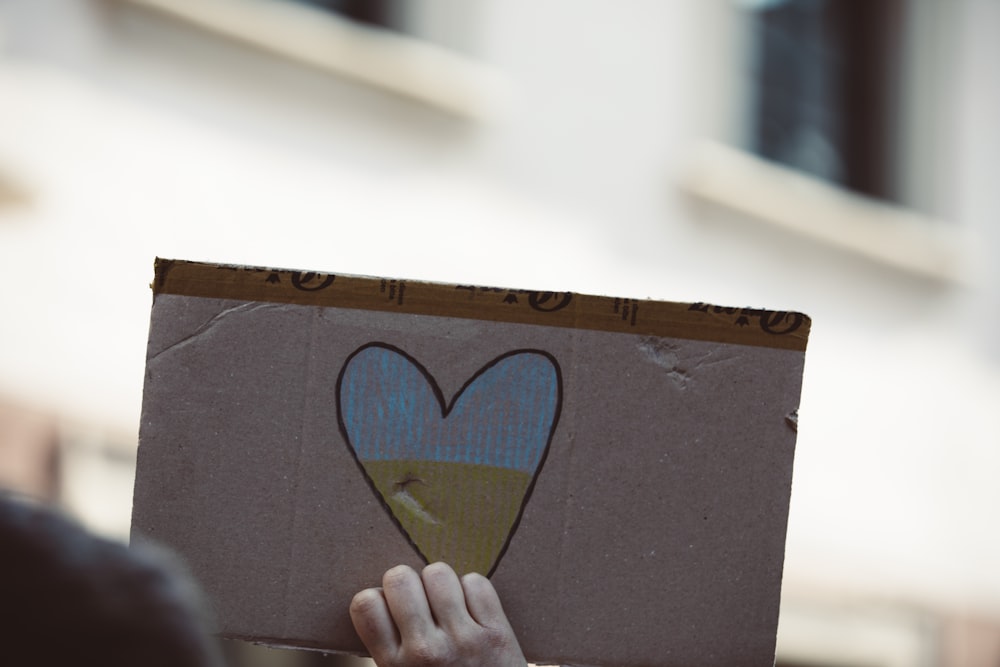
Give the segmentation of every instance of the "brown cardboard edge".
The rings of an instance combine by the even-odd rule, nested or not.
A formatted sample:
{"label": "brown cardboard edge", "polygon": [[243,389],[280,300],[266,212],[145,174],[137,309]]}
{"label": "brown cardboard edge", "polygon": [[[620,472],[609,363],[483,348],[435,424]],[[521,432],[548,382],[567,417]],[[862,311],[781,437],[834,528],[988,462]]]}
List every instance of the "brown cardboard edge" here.
{"label": "brown cardboard edge", "polygon": [[573,293],[475,286],[186,261],[156,258],[154,281],[151,286],[155,297],[161,294],[357,309],[606,331],[805,351],[812,319],[800,312],[717,306],[705,303],[688,303],[620,298]]}

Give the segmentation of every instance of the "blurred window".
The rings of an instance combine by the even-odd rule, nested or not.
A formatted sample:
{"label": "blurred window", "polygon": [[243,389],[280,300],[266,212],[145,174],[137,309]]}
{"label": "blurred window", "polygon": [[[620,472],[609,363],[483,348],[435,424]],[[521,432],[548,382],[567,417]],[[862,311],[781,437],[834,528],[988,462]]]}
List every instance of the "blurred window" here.
{"label": "blurred window", "polygon": [[756,2],[753,17],[755,47],[753,149],[760,155],[863,194],[884,199],[894,199],[893,159],[895,134],[891,119],[897,104],[899,63],[901,58],[905,0],[866,0],[859,2],[836,0],[774,0]]}
{"label": "blurred window", "polygon": [[297,3],[317,7],[331,12],[358,23],[399,31],[403,31],[402,9],[396,0],[289,0]]}
{"label": "blurred window", "polygon": [[475,2],[407,2],[403,0],[281,0],[322,10],[361,25],[390,31],[446,49],[450,52],[478,60],[482,57],[481,50],[482,43],[479,30],[482,20],[483,4]]}

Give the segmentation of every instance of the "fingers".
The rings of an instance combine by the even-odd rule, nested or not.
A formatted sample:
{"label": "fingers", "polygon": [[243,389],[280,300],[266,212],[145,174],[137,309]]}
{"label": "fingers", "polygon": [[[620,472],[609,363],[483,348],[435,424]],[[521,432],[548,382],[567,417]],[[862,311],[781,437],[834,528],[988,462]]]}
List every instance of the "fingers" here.
{"label": "fingers", "polygon": [[462,627],[473,623],[466,605],[465,594],[463,587],[458,577],[452,568],[446,564],[438,562],[425,567],[421,575],[428,602],[438,626],[450,632],[460,631]]}
{"label": "fingers", "polygon": [[[436,629],[428,599],[420,575],[407,566],[397,566],[384,573],[381,589],[366,589],[355,595],[350,606],[351,619],[360,638],[378,664],[384,665],[394,664],[403,652],[403,646],[432,635]],[[461,596],[461,589],[456,577],[455,583]]]}
{"label": "fingers", "polygon": [[406,565],[393,568],[383,576],[383,589],[369,589],[356,594],[351,605],[351,617],[359,636],[379,667],[524,667],[524,657],[503,611],[498,595],[489,580],[479,574],[469,574],[459,579],[451,567],[443,563],[435,563],[424,568],[420,575]]}
{"label": "fingers", "polygon": [[493,628],[509,628],[509,624],[496,591],[491,582],[485,577],[477,573],[470,573],[463,576],[461,580],[466,606],[473,619],[481,626]]}
{"label": "fingers", "polygon": [[391,617],[387,603],[380,589],[366,589],[355,595],[349,609],[352,622],[360,638],[378,664],[388,664],[393,656],[399,652],[400,638],[395,625]]}
{"label": "fingers", "polygon": [[383,592],[389,611],[403,641],[410,637],[427,635],[434,630],[435,624],[421,578],[412,568],[401,565],[388,570],[383,577]]}

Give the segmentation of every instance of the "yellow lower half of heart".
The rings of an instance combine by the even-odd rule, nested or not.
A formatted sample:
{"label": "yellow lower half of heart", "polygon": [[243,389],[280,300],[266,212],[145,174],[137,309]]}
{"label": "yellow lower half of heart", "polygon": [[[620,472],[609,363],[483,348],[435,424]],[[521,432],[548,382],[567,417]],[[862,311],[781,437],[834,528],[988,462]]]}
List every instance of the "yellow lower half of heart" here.
{"label": "yellow lower half of heart", "polygon": [[444,561],[450,564],[460,575],[469,572],[490,573],[506,543],[523,504],[532,479],[530,473],[498,467],[473,464],[399,460],[381,461],[362,461],[369,476],[399,523],[428,562]]}

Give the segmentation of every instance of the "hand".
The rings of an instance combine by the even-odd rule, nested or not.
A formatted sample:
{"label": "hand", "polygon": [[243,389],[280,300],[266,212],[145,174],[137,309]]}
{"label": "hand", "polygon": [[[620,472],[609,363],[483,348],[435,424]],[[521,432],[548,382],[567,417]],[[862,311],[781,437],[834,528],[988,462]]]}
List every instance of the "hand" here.
{"label": "hand", "polygon": [[379,667],[525,667],[526,662],[493,586],[487,578],[473,572],[459,579],[450,566],[436,562],[424,568],[421,574],[406,566],[396,566],[383,575],[383,587],[363,590],[353,598],[349,611],[356,631]]}

